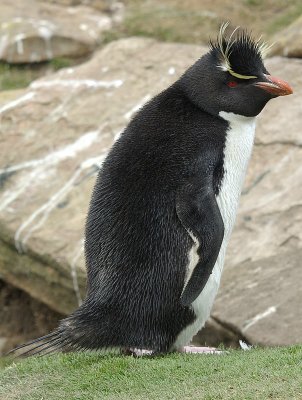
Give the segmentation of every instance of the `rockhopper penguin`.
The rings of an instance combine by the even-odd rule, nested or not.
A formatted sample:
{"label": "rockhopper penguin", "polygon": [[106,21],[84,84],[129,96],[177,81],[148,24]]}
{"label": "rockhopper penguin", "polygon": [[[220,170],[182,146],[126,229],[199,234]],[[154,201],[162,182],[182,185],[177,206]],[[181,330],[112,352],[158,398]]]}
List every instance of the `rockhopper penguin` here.
{"label": "rockhopper penguin", "polygon": [[254,140],[255,118],[271,98],[291,94],[292,90],[287,83],[270,75],[264,66],[262,57],[266,47],[244,31],[234,33],[228,38],[225,33],[226,25],[222,25],[217,41],[211,43],[210,49],[173,84],[148,102],[132,120],[112,148],[99,173],[92,197],[87,221],[85,249],[88,276],[87,295],[82,305],[61,323],[54,332],[21,347],[27,355],[63,350],[118,348],[122,351],[144,349],[156,354],[174,351],[190,351],[186,346],[208,318],[219,286],[226,249],[234,223],[239,199]]}

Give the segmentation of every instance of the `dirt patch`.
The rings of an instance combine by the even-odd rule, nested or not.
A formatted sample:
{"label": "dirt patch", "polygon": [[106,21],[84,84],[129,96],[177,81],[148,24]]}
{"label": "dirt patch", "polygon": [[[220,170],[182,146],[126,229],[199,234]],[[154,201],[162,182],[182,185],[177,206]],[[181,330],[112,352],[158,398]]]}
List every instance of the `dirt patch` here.
{"label": "dirt patch", "polygon": [[0,354],[4,354],[14,347],[29,340],[47,333],[57,326],[59,320],[63,318],[64,316],[50,309],[45,305],[32,298],[24,292],[0,280]]}

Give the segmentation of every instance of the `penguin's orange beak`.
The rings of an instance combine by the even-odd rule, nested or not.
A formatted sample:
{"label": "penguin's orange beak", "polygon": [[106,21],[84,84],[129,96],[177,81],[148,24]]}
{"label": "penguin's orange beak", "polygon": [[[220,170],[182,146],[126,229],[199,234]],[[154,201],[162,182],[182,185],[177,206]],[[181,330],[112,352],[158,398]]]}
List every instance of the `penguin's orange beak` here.
{"label": "penguin's orange beak", "polygon": [[275,96],[282,96],[289,95],[293,93],[292,89],[288,83],[278,78],[266,74],[264,75],[267,80],[268,81],[262,82],[258,82],[253,85],[257,87],[258,87]]}

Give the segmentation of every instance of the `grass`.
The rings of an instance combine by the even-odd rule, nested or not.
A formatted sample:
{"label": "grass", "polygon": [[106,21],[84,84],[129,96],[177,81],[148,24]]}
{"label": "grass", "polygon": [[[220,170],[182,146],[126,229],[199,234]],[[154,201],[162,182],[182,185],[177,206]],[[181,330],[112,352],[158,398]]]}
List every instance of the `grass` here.
{"label": "grass", "polygon": [[8,63],[0,62],[0,90],[12,90],[26,87],[35,79],[36,75],[34,71],[32,66],[28,66],[18,67],[10,65]]}
{"label": "grass", "polygon": [[75,64],[75,62],[69,58],[63,57],[56,57],[49,61],[48,65],[55,71],[59,70],[60,69],[69,67]]}
{"label": "grass", "polygon": [[267,39],[287,26],[302,14],[302,7],[301,0],[244,0],[238,3],[231,0],[217,1],[205,0],[201,2],[197,0],[149,0],[145,1],[135,0],[127,0],[125,18],[121,25],[115,27],[115,31],[109,31],[102,34],[102,45],[110,41],[129,36],[143,36],[152,37],[162,41],[202,44],[207,44],[210,37],[215,38],[220,25],[222,21],[230,21],[233,27],[239,25],[253,31],[256,37],[262,34]]}
{"label": "grass", "polygon": [[142,2],[135,0],[129,0],[127,3],[125,18],[121,25],[115,27],[115,31],[110,31],[102,33],[102,44],[106,44],[110,41],[125,37],[137,36],[150,37],[154,38],[160,41],[190,43],[198,43],[207,42],[209,38],[208,33],[205,38],[204,32],[207,31],[207,33],[214,32],[216,37],[218,23],[213,17],[214,13],[209,13],[197,10],[191,7],[190,1],[186,1],[188,8],[184,7],[181,2],[165,1],[163,2],[158,0]]}
{"label": "grass", "polygon": [[274,34],[286,27],[290,25],[292,23],[302,15],[302,4],[300,1],[299,3],[291,7],[286,11],[277,17],[273,19],[267,27],[266,31],[270,36],[270,34]]}
{"label": "grass", "polygon": [[125,19],[124,28],[128,36],[146,36],[153,37],[162,41],[190,43],[200,43],[203,39],[201,31],[201,27],[207,26],[209,30],[214,30],[216,36],[216,22],[211,17],[196,10],[185,10],[177,6],[173,6],[168,3],[160,5],[156,4],[152,7],[148,8],[138,7],[129,7],[129,12]]}
{"label": "grass", "polygon": [[6,366],[0,373],[0,400],[7,400],[65,400],[134,399],[132,400],[148,399],[188,399],[209,400],[220,399],[227,400],[284,399],[289,400],[302,399],[302,345],[289,347],[261,349],[257,348],[249,351],[233,350],[224,355],[192,355],[172,354],[159,358],[139,358],[91,353],[64,354],[41,358],[31,358]]}
{"label": "grass", "polygon": [[43,63],[25,64],[15,65],[9,64],[5,62],[0,62],[0,91],[8,90],[12,90],[24,88],[28,86],[31,82],[43,76],[48,73],[54,72],[62,68],[68,67],[76,64],[77,60],[68,59],[68,58],[61,57],[59,58],[55,58],[47,62]]}

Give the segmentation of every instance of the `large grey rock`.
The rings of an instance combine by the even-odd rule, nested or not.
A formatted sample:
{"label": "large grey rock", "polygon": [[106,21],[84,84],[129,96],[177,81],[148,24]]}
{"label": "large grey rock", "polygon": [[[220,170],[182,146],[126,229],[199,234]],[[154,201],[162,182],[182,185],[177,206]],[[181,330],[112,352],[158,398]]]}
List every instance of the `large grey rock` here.
{"label": "large grey rock", "polygon": [[265,345],[286,345],[302,343],[302,310],[301,306],[302,292],[301,284],[302,278],[302,250],[296,250],[263,259],[256,262],[248,262],[240,264],[226,271],[223,277],[222,289],[219,294],[214,306],[213,315],[224,325],[244,336],[251,343]]}
{"label": "large grey rock", "polygon": [[[0,95],[1,130],[0,211],[0,273],[4,280],[22,289],[61,313],[67,313],[74,309],[85,291],[85,273],[83,255],[83,228],[89,201],[97,170],[115,138],[128,122],[134,112],[150,98],[172,82],[206,50],[196,46],[162,43],[149,39],[132,38],[114,42],[95,54],[91,61],[76,68],[62,70],[54,75],[35,82],[26,91]],[[270,257],[285,257],[290,254],[289,262],[295,273],[289,275],[281,268],[279,274],[295,292],[297,288],[292,279],[296,280],[299,266],[294,256],[301,247],[301,181],[302,175],[300,126],[302,119],[300,103],[301,87],[299,83],[302,61],[277,58],[267,60],[267,67],[272,73],[290,81],[295,91],[293,96],[273,100],[266,108],[259,119],[256,144],[241,202],[237,223],[229,248],[220,297],[229,289],[228,276],[234,276],[233,268],[243,274],[247,265],[251,271]],[[242,331],[241,322],[265,311],[256,309],[249,316],[244,305],[246,293],[242,292],[236,294],[236,308],[235,334]],[[234,322],[228,313],[228,302],[220,302],[219,297],[214,316],[226,328]],[[276,290],[273,280],[270,288],[260,286],[256,296],[269,295]],[[293,311],[287,322],[294,326],[297,303],[293,303]],[[248,336],[254,342],[263,343],[262,335]],[[284,343],[282,337],[273,338],[264,343]],[[267,324],[263,333],[267,337],[273,334]],[[286,318],[287,310],[280,308],[279,312]],[[267,302],[267,308],[274,305]]]}
{"label": "large grey rock", "polygon": [[69,7],[32,0],[23,1],[19,0],[12,2],[8,0],[2,0],[0,6],[0,59],[12,63],[26,63],[46,61],[58,57],[80,57],[91,53],[97,46],[104,31],[110,29],[112,25],[112,18],[107,15],[96,10],[85,6]]}

